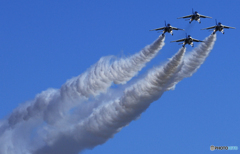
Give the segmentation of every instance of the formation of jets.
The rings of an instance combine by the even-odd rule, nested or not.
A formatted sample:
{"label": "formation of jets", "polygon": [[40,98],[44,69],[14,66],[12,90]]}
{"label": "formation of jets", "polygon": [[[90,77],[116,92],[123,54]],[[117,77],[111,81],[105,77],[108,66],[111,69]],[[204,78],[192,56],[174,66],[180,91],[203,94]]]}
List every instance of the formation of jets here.
{"label": "formation of jets", "polygon": [[[189,23],[190,23],[194,20],[198,21],[200,24],[201,22],[200,18],[213,18],[211,17],[199,14],[196,10],[195,12],[192,8],[192,14],[190,15],[185,16],[177,18],[178,19],[183,19],[190,20]],[[216,24],[217,25],[206,28],[200,30],[213,30],[213,35],[218,31],[222,32],[224,35],[224,28],[229,29],[237,29],[234,27],[226,26],[221,24],[221,22],[218,22],[218,24],[216,19]],[[167,25],[165,20],[165,27],[162,27],[150,30],[151,31],[162,31],[162,35],[164,36],[166,32],[171,33],[169,34],[173,35],[173,30],[185,30],[175,27],[172,26],[168,23]],[[203,41],[192,38],[191,36],[186,34],[186,38],[181,39],[173,41],[170,42],[184,42],[179,44],[183,44],[183,48],[187,44],[191,45],[193,48],[193,42],[203,42]],[[188,18],[190,19],[187,19]]]}

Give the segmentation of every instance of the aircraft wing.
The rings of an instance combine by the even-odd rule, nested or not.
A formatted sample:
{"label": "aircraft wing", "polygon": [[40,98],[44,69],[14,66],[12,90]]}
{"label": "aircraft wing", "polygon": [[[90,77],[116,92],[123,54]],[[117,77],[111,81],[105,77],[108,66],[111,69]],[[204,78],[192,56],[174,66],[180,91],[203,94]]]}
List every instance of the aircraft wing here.
{"label": "aircraft wing", "polygon": [[234,27],[224,26],[223,24],[223,28],[229,29],[229,28],[233,29],[237,29]]}
{"label": "aircraft wing", "polygon": [[173,30],[183,30],[185,29],[175,28],[177,27],[172,27]]}
{"label": "aircraft wing", "polygon": [[173,42],[181,42],[186,40],[186,38],[182,38],[184,39],[174,40],[176,41],[170,41]]}
{"label": "aircraft wing", "polygon": [[162,28],[153,29],[149,31],[154,31],[161,30],[165,29],[165,27],[160,27]]}
{"label": "aircraft wing", "polygon": [[203,42],[203,41],[195,39],[192,39],[193,42]]}
{"label": "aircraft wing", "polygon": [[189,15],[185,16],[177,18],[178,19],[184,18],[188,18],[192,17],[192,15]]}
{"label": "aircraft wing", "polygon": [[203,30],[212,29],[216,27],[217,26],[211,26],[211,27],[200,29]]}
{"label": "aircraft wing", "polygon": [[198,16],[201,18],[212,18],[212,17],[201,15]]}

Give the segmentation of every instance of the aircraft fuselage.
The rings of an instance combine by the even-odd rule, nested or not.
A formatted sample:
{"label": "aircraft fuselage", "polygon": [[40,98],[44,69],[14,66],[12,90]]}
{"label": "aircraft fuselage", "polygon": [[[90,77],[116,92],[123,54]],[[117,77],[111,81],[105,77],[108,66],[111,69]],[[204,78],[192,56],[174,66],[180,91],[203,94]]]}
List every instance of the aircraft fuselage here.
{"label": "aircraft fuselage", "polygon": [[213,32],[214,35],[217,31],[218,31],[222,32],[224,35],[224,27],[220,24],[218,24],[215,28]]}
{"label": "aircraft fuselage", "polygon": [[173,30],[172,32],[173,28],[170,26],[166,26],[163,32],[164,35],[166,32],[167,32],[173,35]]}
{"label": "aircraft fuselage", "polygon": [[189,38],[186,38],[183,44],[183,48],[186,44],[188,44],[192,46],[193,46],[193,39],[191,37],[187,37]]}
{"label": "aircraft fuselage", "polygon": [[190,20],[190,24],[193,20],[199,21],[197,22],[201,23],[199,14],[193,14]]}
{"label": "aircraft fuselage", "polygon": [[172,31],[172,27],[166,27],[165,30],[167,32],[171,32]]}

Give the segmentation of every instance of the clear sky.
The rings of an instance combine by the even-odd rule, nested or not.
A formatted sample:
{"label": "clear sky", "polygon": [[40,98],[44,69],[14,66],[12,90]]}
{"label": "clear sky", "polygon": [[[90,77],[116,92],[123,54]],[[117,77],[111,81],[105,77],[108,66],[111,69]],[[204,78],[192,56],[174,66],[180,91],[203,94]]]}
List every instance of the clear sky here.
{"label": "clear sky", "polygon": [[[161,34],[148,30],[164,26],[164,20],[176,27],[186,29],[186,31],[174,31],[174,37],[166,33],[165,45],[158,56],[149,63],[139,74],[144,74],[147,70],[164,62],[178,51],[181,46],[176,43],[169,43],[173,40],[184,38],[187,31],[194,38],[202,40],[210,35],[210,31],[203,31],[199,29],[215,25],[215,18],[225,25],[237,27],[233,30],[225,30],[225,34],[217,33],[217,40],[210,55],[198,71],[190,78],[185,79],[179,83],[174,91],[168,91],[157,101],[153,103],[142,115],[140,119],[132,122],[104,144],[82,153],[89,154],[101,154],[112,153],[117,154],[150,153],[154,154],[165,153],[214,153],[209,150],[210,145],[223,146],[240,146],[240,91],[240,68],[239,37],[240,19],[239,0],[224,1],[210,0],[195,1],[185,0],[162,1],[158,0],[126,1],[114,1],[106,0],[93,2],[80,0],[66,1],[26,1],[0,1],[0,111],[1,120],[20,104],[32,99],[39,93],[49,88],[59,88],[69,79],[80,74],[96,62],[103,56],[114,55],[118,56],[131,55],[139,51],[148,44],[152,43]],[[202,19],[201,25],[195,21],[190,25],[186,20],[176,18],[191,14],[192,8],[201,14],[213,17],[213,19]],[[192,47],[187,45],[187,51],[192,51]],[[233,153],[239,153],[239,151],[227,151]]]}

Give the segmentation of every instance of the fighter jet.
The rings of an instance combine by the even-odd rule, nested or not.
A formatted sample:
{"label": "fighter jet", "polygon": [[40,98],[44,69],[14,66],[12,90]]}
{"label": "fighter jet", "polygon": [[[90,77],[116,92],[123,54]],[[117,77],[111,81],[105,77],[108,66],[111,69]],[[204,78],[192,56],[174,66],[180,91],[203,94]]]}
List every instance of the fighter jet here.
{"label": "fighter jet", "polygon": [[198,21],[200,24],[201,22],[200,18],[213,18],[211,17],[206,16],[202,15],[201,15],[196,11],[194,12],[193,8],[192,10],[192,15],[189,15],[177,18],[178,19],[185,18],[189,18],[191,19],[187,19],[185,20],[190,20],[190,22],[188,23],[190,23],[194,20]]}
{"label": "fighter jet", "polygon": [[167,25],[165,20],[165,27],[163,27],[155,29],[149,30],[151,31],[155,31],[162,30],[163,31],[162,35],[163,35],[167,32],[171,34],[172,35],[173,35],[173,31],[171,30],[183,30],[185,29],[175,28],[177,27],[173,27],[168,23]]}
{"label": "fighter jet", "polygon": [[231,27],[220,24],[222,23],[220,22],[217,23],[217,20],[215,20],[216,22],[216,26],[208,27],[209,28],[200,29],[202,30],[215,29],[213,30],[213,34],[214,34],[218,31],[222,32],[224,35],[224,28],[229,29],[237,29],[235,27]]}
{"label": "fighter jet", "polygon": [[203,41],[192,38],[191,36],[186,34],[186,38],[181,39],[174,41],[170,41],[173,42],[182,42],[184,43],[180,43],[178,44],[183,44],[183,46],[184,48],[186,44],[188,44],[192,46],[193,47],[194,46],[193,42],[203,42]]}

